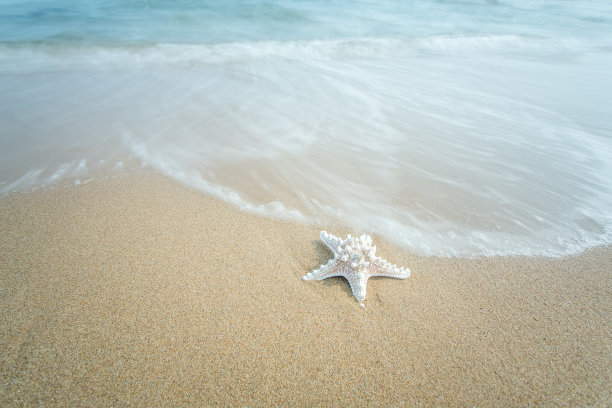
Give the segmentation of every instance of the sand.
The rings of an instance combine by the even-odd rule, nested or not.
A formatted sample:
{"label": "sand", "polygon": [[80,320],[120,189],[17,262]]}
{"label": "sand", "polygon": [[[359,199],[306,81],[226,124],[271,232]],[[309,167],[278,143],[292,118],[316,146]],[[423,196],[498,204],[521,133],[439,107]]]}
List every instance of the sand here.
{"label": "sand", "polygon": [[[518,406],[541,405],[568,406],[609,406],[612,402],[612,248],[604,247],[562,259],[511,257],[469,259],[418,257],[375,236],[379,256],[413,270],[409,280],[370,279],[365,309],[360,308],[344,278],[333,278],[322,282],[302,281],[302,276],[332,256],[318,239],[320,227],[260,218],[243,212],[153,173],[93,181],[84,185],[13,194],[0,199],[0,405],[83,406],[163,405],[300,406]],[[328,225],[328,231],[338,235],[352,231]]]}

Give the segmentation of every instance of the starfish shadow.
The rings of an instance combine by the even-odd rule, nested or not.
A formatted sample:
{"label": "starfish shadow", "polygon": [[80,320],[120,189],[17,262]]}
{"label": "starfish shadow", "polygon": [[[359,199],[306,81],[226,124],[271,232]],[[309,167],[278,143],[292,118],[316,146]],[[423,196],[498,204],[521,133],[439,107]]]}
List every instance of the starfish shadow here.
{"label": "starfish shadow", "polygon": [[[329,260],[334,258],[334,254],[324,243],[319,240],[312,240],[311,242],[314,244],[318,263],[309,269],[310,271],[314,270],[327,263]],[[349,282],[343,277],[339,276],[325,279],[319,282],[328,287],[340,287],[344,290],[348,297],[354,298]]]}

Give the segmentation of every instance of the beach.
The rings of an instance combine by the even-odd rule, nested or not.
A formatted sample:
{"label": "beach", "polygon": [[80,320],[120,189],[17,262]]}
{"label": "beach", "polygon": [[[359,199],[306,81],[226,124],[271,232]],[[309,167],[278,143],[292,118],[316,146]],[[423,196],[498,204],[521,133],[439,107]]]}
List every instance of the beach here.
{"label": "beach", "polygon": [[467,258],[418,256],[373,235],[379,257],[412,270],[409,279],[370,278],[364,308],[359,307],[346,280],[302,281],[303,276],[333,256],[318,238],[322,228],[336,235],[368,233],[330,225],[310,225],[251,215],[152,171],[118,177],[102,177],[85,184],[13,193],[0,197],[0,406],[123,406],[128,405],[271,406],[608,406],[612,401],[612,247],[604,246],[562,258],[508,256]]}
{"label": "beach", "polygon": [[[130,1],[6,0],[0,10],[0,406],[501,406],[612,406],[612,167],[612,3],[599,0],[575,2],[512,0],[497,1],[395,0]],[[371,278],[363,306],[342,276],[319,281],[302,279],[335,256],[320,238],[322,230],[339,237],[371,235],[377,256],[412,271],[409,279]],[[350,265],[377,265],[370,252]]]}

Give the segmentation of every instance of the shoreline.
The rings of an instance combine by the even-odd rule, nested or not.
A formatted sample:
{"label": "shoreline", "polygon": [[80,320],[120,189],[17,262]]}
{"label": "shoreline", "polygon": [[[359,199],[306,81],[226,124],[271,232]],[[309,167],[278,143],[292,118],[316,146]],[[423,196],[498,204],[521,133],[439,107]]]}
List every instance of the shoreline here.
{"label": "shoreline", "polygon": [[[385,278],[369,279],[364,311],[355,300],[346,281],[341,278],[305,282],[300,278],[332,257],[319,238],[319,227],[250,215],[158,174],[139,174],[99,180],[77,186],[55,187],[0,197],[0,278],[2,362],[0,396],[1,405],[156,405],[164,403],[206,405],[581,405],[604,406],[612,401],[610,372],[612,339],[612,246],[598,247],[573,256],[554,258],[514,256],[467,258],[420,257],[374,236],[378,256],[413,271],[406,281]],[[326,230],[342,237],[353,231],[335,227]]]}

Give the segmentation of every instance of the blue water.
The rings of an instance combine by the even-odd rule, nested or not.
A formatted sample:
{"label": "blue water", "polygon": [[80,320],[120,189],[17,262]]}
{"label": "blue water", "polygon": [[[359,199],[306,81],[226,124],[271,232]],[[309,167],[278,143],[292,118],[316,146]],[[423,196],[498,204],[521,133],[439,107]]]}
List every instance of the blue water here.
{"label": "blue water", "polygon": [[463,256],[516,254],[562,256],[612,241],[612,1],[578,1],[364,1],[12,1],[0,1],[0,194],[30,190],[44,185],[82,183],[94,178],[149,167],[256,214],[308,222],[345,224],[359,232],[377,233],[420,254]]}
{"label": "blue water", "polygon": [[557,37],[561,34],[570,37],[593,39],[609,33],[610,18],[610,4],[607,0],[595,1],[456,1],[427,0],[415,1],[382,0],[376,1],[317,0],[303,1],[114,1],[6,1],[2,1],[1,36],[4,42],[65,42],[95,44],[213,43],[270,40],[284,41],[374,37],[397,38],[455,34],[516,34],[541,37]]}

